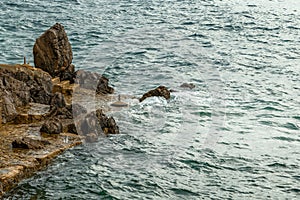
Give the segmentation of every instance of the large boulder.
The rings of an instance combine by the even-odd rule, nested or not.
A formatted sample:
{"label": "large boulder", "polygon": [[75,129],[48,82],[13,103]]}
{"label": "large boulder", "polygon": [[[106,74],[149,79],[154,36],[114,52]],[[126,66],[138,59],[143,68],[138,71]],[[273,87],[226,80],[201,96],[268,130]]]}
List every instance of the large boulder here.
{"label": "large boulder", "polygon": [[49,29],[43,34],[38,38],[37,38],[33,48],[34,62],[35,67],[40,68],[49,73],[53,77],[61,77],[62,80],[73,80],[74,76],[74,71],[75,73],[74,67],[71,63],[73,58],[72,49],[66,33],[63,26],[57,23]]}

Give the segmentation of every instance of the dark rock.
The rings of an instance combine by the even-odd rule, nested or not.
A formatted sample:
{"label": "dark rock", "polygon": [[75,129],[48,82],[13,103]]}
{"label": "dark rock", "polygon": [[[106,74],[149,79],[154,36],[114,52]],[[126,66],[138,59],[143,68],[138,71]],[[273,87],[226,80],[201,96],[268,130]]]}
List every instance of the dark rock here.
{"label": "dark rock", "polygon": [[37,39],[33,47],[34,63],[37,68],[40,68],[47,72],[53,77],[62,77],[63,79],[68,78],[74,74],[74,66],[71,66],[72,61],[73,57],[71,45],[69,41],[66,33],[63,26],[57,23],[49,29]]}
{"label": "dark rock", "polygon": [[37,140],[27,137],[25,137],[21,139],[17,139],[12,142],[12,147],[14,148],[31,149],[41,149],[45,147],[45,145],[49,145],[50,143],[49,141],[43,140]]}
{"label": "dark rock", "polygon": [[102,76],[99,80],[98,85],[97,83],[96,94],[112,94],[114,91],[114,89],[108,85],[109,80],[106,77]]}
{"label": "dark rock", "polygon": [[160,87],[155,88],[157,89],[151,90],[143,95],[139,100],[141,102],[145,100],[146,98],[154,96],[159,96],[163,97],[167,100],[170,99],[170,91],[164,86],[158,86]]}
{"label": "dark rock", "polygon": [[101,109],[99,109],[95,111],[90,113],[87,115],[85,117],[80,123],[80,134],[85,135],[87,135],[91,133],[96,133],[94,134],[100,135],[104,133],[105,135],[110,134],[118,134],[119,132],[119,128],[116,123],[113,117],[108,117],[103,113]]}
{"label": "dark rock", "polygon": [[184,83],[179,86],[183,88],[187,88],[191,89],[195,88],[195,85],[192,83]]}
{"label": "dark rock", "polygon": [[51,99],[50,104],[50,109],[52,109],[54,107],[61,108],[66,107],[66,102],[63,94],[61,93],[56,92]]}
{"label": "dark rock", "polygon": [[82,70],[78,70],[76,73],[76,80],[75,82],[80,85],[81,88],[89,89],[91,90],[95,90],[96,92],[96,94],[112,94],[114,91],[114,89],[108,85],[109,81],[107,78],[95,72],[91,72]]}
{"label": "dark rock", "polygon": [[66,132],[76,134],[78,134],[76,127],[74,123],[71,123],[67,125],[67,129]]}
{"label": "dark rock", "polygon": [[49,113],[45,115],[45,118],[51,118],[56,117],[60,119],[73,119],[73,116],[72,111],[69,110],[68,107],[62,107],[62,108],[54,106],[55,107],[52,107]]}
{"label": "dark rock", "polygon": [[80,133],[84,135],[87,135],[91,133],[94,133],[98,135],[101,135],[102,130],[98,120],[95,112],[92,112],[85,116],[85,117],[81,122],[80,128],[81,132]]}
{"label": "dark rock", "polygon": [[75,67],[72,63],[69,67],[64,70],[64,72],[59,75],[61,81],[68,80],[69,80],[72,85],[75,81],[76,75],[75,71]]}
{"label": "dark rock", "polygon": [[62,132],[62,128],[63,128],[62,124],[58,118],[51,118],[53,119],[49,119],[45,121],[40,130],[40,132],[50,134],[60,134]]}
{"label": "dark rock", "polygon": [[119,134],[119,128],[116,123],[113,117],[107,117],[103,112],[101,109],[97,109],[99,110],[96,110],[96,115],[99,122],[102,130],[103,130],[104,134]]}

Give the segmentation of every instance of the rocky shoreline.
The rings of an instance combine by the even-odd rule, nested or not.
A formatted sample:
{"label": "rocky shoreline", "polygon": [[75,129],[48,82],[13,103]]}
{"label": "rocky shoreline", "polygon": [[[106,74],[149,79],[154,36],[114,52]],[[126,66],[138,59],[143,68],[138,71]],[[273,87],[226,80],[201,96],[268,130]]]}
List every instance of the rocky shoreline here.
{"label": "rocky shoreline", "polygon": [[[34,62],[35,66],[28,65],[24,57],[24,64],[8,65],[4,64],[0,64],[0,148],[0,197],[16,185],[23,179],[32,176],[36,171],[45,167],[51,160],[64,151],[85,141],[90,142],[96,141],[100,135],[116,134],[119,133],[119,129],[113,117],[109,117],[104,114],[106,108],[91,110],[86,109],[83,105],[72,102],[74,92],[81,94],[83,98],[88,93],[95,93],[103,99],[103,102],[107,102],[110,97],[106,94],[112,94],[115,90],[107,84],[109,80],[102,75],[90,72],[81,71],[75,71],[75,67],[72,63],[72,49],[63,26],[57,23],[48,30],[36,40],[33,48]],[[98,84],[91,84],[92,80],[96,80]]]}
{"label": "rocky shoreline", "polygon": [[[44,168],[54,158],[65,150],[85,142],[96,142],[100,136],[119,133],[119,128],[113,117],[109,117],[104,113],[110,109],[109,103],[118,98],[113,95],[114,90],[109,84],[109,80],[101,74],[81,70],[75,71],[75,67],[72,63],[73,55],[71,46],[64,28],[61,24],[57,23],[36,39],[33,49],[34,66],[29,65],[24,57],[24,64],[9,65],[0,63],[0,170],[0,197],[19,183],[22,179],[30,177],[37,171]],[[164,86],[160,86],[155,89],[151,90],[138,99],[140,103],[151,96],[160,96],[170,100],[170,91]],[[120,107],[129,105],[120,101],[116,101],[112,106]],[[97,105],[91,103],[96,99]]]}

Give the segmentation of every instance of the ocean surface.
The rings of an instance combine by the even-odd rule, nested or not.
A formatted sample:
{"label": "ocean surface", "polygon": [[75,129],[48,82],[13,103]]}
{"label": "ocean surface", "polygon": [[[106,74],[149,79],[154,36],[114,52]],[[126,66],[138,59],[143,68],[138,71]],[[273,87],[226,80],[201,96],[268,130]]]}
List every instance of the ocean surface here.
{"label": "ocean surface", "polygon": [[[22,63],[24,55],[33,64],[32,48],[36,38],[57,22],[64,25],[73,49],[74,58],[73,62],[77,69],[84,69],[105,74],[109,79],[117,94],[140,96],[145,92],[160,85],[176,90],[169,101],[159,98],[151,98],[140,104],[136,103],[125,109],[108,113],[115,118],[121,130],[121,134],[101,138],[95,143],[87,143],[67,151],[54,160],[53,164],[29,179],[23,181],[3,199],[188,199],[300,199],[300,1],[296,0],[165,0],[44,0],[1,0],[0,5],[0,63]],[[191,90],[178,87],[183,83],[193,83],[196,87]]]}

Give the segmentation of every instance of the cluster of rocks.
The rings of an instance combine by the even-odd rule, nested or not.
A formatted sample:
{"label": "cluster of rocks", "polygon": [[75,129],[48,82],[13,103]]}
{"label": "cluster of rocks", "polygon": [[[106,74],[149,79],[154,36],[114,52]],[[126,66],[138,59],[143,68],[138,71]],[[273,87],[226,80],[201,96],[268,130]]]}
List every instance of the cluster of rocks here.
{"label": "cluster of rocks", "polygon": [[[63,26],[57,23],[38,38],[37,38],[33,48],[34,62],[35,68],[25,63],[22,65],[0,65],[0,125],[8,123],[21,123],[44,122],[41,126],[40,132],[50,134],[59,134],[63,132],[69,132],[86,136],[93,134],[97,136],[101,134],[114,134],[119,133],[119,129],[113,117],[107,117],[100,109],[89,114],[83,106],[77,104],[73,105],[65,100],[65,95],[72,95],[72,91],[73,87],[77,86],[92,90],[101,95],[110,94],[114,92],[113,88],[109,86],[109,80],[105,77],[99,74],[82,70],[76,71],[72,63],[73,55],[71,45]],[[45,104],[50,106],[49,112],[41,115],[32,117],[27,114],[22,113],[22,109],[29,106],[32,103]],[[44,145],[35,145],[29,138],[24,138],[12,142],[13,147],[31,148],[35,149]],[[58,88],[63,86],[66,81],[71,88],[70,93],[64,94]],[[75,120],[72,115],[79,116],[76,112],[80,113],[80,117]]]}

